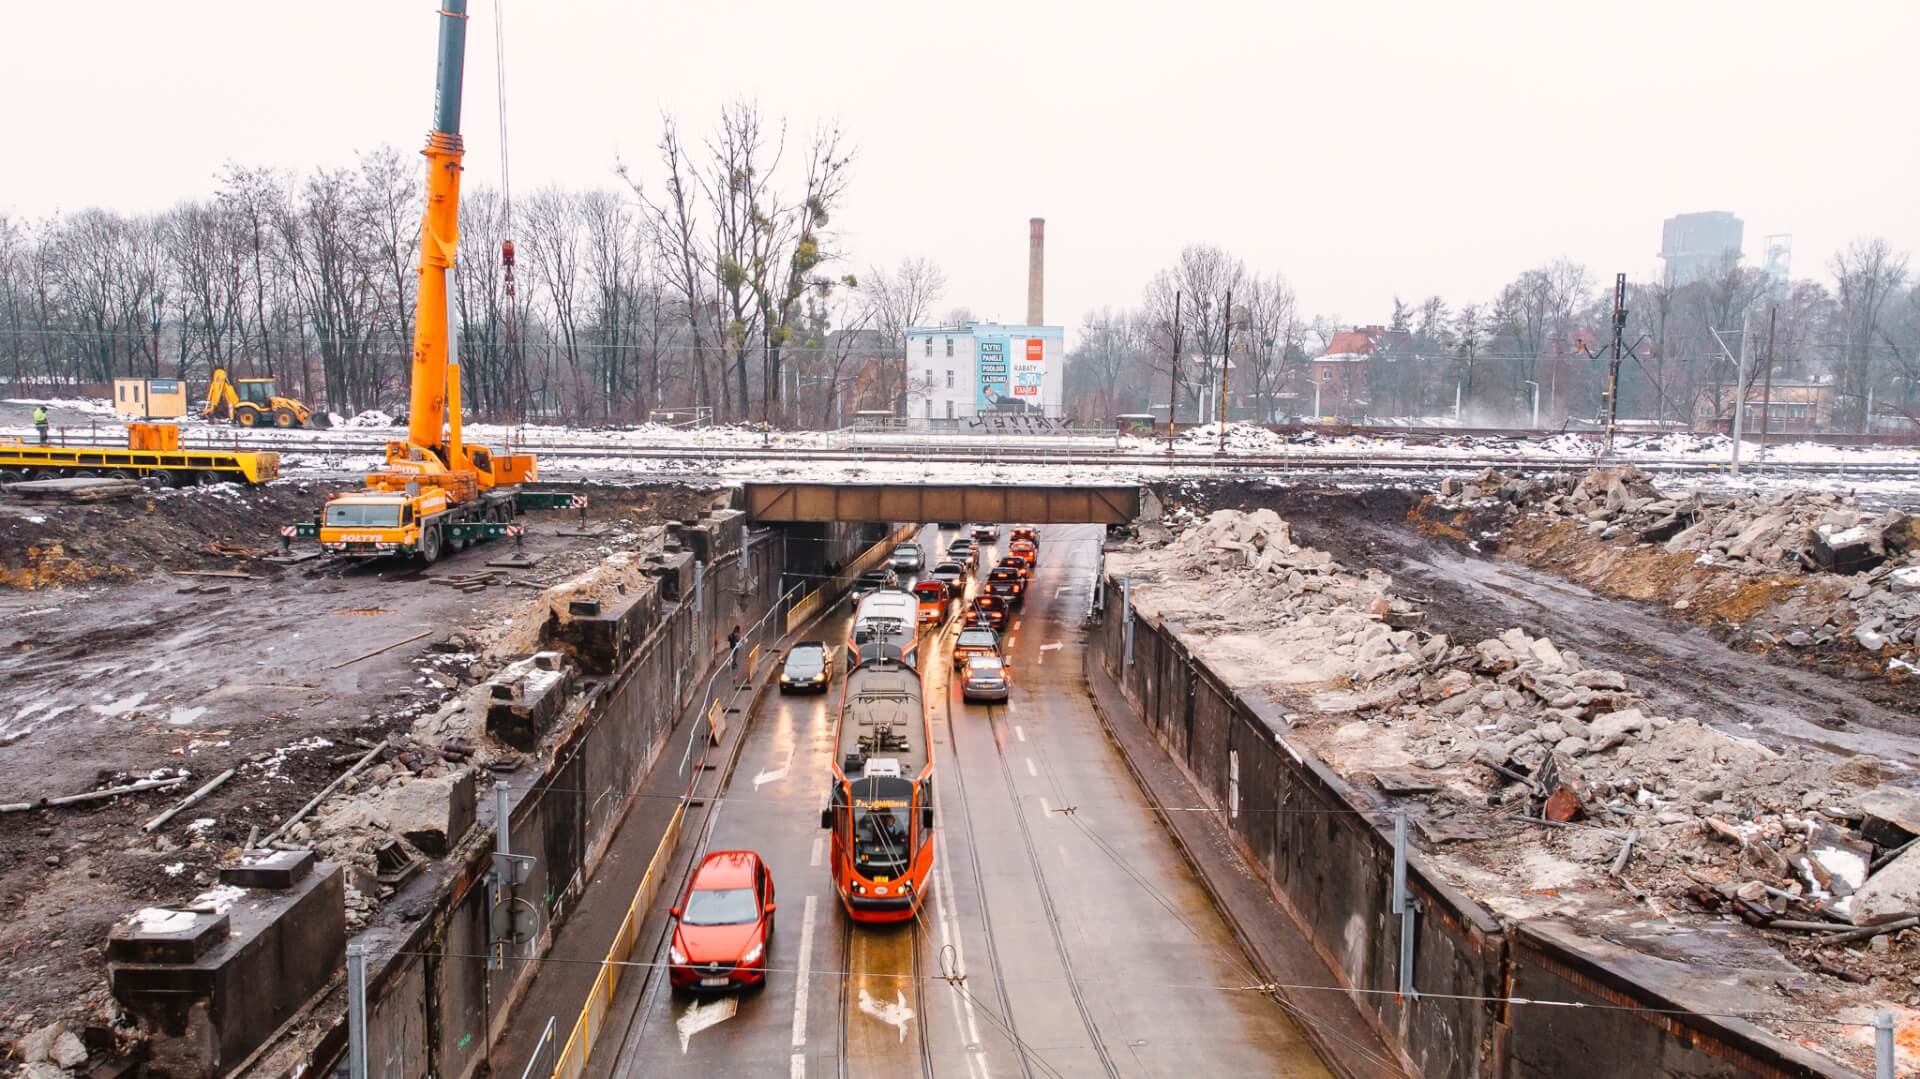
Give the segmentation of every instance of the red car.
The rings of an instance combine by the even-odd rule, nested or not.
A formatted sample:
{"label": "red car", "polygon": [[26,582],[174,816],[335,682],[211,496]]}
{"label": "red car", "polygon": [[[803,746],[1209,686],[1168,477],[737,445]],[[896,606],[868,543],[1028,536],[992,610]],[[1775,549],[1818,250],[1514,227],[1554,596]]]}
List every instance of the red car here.
{"label": "red car", "polygon": [[669,910],[675,921],[669,952],[670,982],[675,989],[720,990],[763,983],[766,955],[774,929],[774,885],[770,871],[755,852],[742,850],[709,852],[695,870],[683,901]]}

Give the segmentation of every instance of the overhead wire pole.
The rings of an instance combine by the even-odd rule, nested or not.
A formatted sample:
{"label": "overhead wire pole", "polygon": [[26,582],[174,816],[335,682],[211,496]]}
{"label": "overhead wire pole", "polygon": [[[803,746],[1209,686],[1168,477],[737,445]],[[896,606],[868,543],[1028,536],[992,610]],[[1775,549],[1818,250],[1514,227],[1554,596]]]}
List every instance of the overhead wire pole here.
{"label": "overhead wire pole", "polygon": [[1769,313],[1769,327],[1765,360],[1765,374],[1760,419],[1760,456],[1763,462],[1766,456],[1770,423],[1770,411],[1772,367],[1775,343],[1775,333],[1777,314],[1777,305],[1771,305]]}
{"label": "overhead wire pole", "polygon": [[1168,432],[1168,452],[1173,453],[1176,423],[1181,333],[1181,313],[1182,293],[1177,289],[1172,332],[1170,363],[1171,374],[1170,383]]}
{"label": "overhead wire pole", "polygon": [[1218,403],[1218,432],[1217,453],[1223,453],[1227,419],[1227,404],[1229,400],[1229,364],[1232,318],[1231,289],[1229,286],[1225,297],[1222,353],[1220,361],[1220,389]]}
{"label": "overhead wire pole", "polygon": [[1625,297],[1626,289],[1626,273],[1617,273],[1612,322],[1613,336],[1607,387],[1607,415],[1604,453],[1613,452],[1618,408],[1619,378],[1623,352],[1623,332],[1626,319]]}

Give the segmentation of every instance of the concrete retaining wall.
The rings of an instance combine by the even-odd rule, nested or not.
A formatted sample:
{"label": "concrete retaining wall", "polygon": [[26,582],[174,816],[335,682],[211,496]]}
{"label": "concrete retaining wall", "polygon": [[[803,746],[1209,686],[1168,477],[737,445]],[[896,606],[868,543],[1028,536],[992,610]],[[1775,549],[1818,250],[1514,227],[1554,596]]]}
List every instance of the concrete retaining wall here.
{"label": "concrete retaining wall", "polygon": [[[468,1076],[485,1064],[489,1047],[504,1028],[513,1002],[532,979],[536,965],[526,959],[545,953],[553,929],[598,863],[643,776],[665,747],[677,720],[701,703],[711,672],[726,661],[726,634],[736,624],[752,626],[779,599],[785,546],[778,533],[766,533],[705,569],[696,599],[663,605],[659,625],[633,660],[611,679],[589,684],[586,717],[558,747],[542,774],[509,776],[516,801],[511,812],[513,851],[538,859],[521,893],[539,912],[540,938],[497,971],[487,959],[488,897],[486,878],[493,850],[491,812],[482,811],[483,838],[457,854],[447,874],[421,874],[388,908],[412,906],[423,914],[404,931],[380,926],[359,936],[370,948],[369,1028],[373,1074],[379,1077]],[[342,1020],[311,1055],[313,1064],[326,1066],[345,1048],[345,1026]]]}
{"label": "concrete retaining wall", "polygon": [[1133,619],[1130,650],[1125,607],[1119,586],[1103,579],[1104,618],[1090,633],[1089,676],[1108,678],[1205,797],[1238,848],[1325,962],[1331,986],[1369,990],[1355,1001],[1411,1074],[1427,1077],[1710,1076],[1803,1076],[1844,1074],[1825,1061],[1738,1022],[1620,1010],[1530,1008],[1502,1004],[1498,998],[1523,997],[1653,1009],[1674,1009],[1674,1002],[1635,982],[1619,962],[1583,949],[1571,934],[1542,927],[1511,927],[1433,875],[1417,852],[1409,858],[1408,885],[1416,903],[1414,986],[1423,995],[1409,1001],[1397,997],[1400,917],[1390,912],[1393,854],[1391,818],[1369,796],[1286,744],[1287,724],[1274,705],[1236,693],[1180,644],[1178,626]]}

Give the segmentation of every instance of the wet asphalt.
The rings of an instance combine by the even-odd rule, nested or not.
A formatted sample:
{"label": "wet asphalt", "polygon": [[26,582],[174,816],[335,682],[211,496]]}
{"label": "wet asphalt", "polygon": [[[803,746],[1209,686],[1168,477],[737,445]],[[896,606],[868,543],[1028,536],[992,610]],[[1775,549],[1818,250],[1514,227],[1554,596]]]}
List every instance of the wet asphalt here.
{"label": "wet asphalt", "polygon": [[[1245,988],[1261,980],[1160,824],[1100,725],[1081,672],[1082,618],[1099,564],[1099,526],[1044,528],[1039,569],[1006,637],[1014,690],[1005,706],[964,703],[948,659],[953,624],[923,643],[926,694],[934,727],[937,856],[933,892],[915,921],[898,927],[854,925],[839,907],[828,872],[826,832],[820,828],[838,693],[763,697],[733,774],[702,831],[690,831],[682,845],[756,849],[775,872],[778,909],[767,984],[733,997],[697,997],[671,992],[656,967],[643,992],[628,997],[590,1063],[591,1074],[619,1076],[1169,1076],[1197,1074],[1308,1076],[1327,1074],[1297,1026],[1273,1001]],[[818,634],[837,644],[845,638],[848,612],[843,604]],[[930,554],[945,547],[953,532],[929,527],[920,537]]]}

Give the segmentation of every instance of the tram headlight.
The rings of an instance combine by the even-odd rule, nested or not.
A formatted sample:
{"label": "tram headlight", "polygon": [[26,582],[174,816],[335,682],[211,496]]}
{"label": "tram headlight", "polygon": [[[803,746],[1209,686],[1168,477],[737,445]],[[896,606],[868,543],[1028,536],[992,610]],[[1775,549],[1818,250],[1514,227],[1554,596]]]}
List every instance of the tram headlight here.
{"label": "tram headlight", "polygon": [[864,885],[858,882],[852,884],[852,890],[855,895],[863,895],[866,893],[866,889]]}

